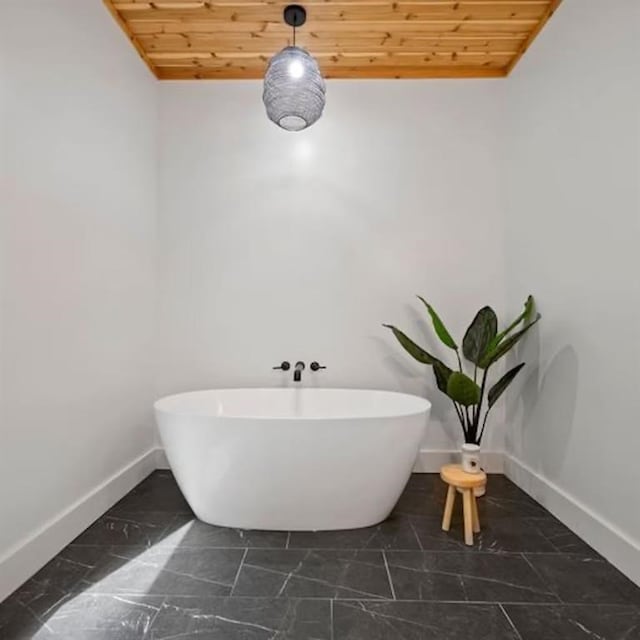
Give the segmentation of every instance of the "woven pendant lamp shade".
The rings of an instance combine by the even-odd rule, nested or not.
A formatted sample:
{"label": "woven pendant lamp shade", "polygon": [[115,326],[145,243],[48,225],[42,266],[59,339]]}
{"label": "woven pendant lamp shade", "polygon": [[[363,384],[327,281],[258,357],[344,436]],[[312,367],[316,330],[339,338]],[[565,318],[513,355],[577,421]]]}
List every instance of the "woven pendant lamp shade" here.
{"label": "woven pendant lamp shade", "polygon": [[288,46],[273,57],[269,63],[264,80],[263,100],[269,119],[282,128],[289,131],[299,131],[313,125],[321,117],[325,104],[325,83],[320,73],[316,60],[304,49],[294,46]]}

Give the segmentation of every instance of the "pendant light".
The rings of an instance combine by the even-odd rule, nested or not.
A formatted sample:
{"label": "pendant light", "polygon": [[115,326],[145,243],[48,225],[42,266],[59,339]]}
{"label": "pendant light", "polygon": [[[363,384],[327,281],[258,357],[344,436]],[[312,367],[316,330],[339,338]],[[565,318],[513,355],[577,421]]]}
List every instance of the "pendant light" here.
{"label": "pendant light", "polygon": [[325,84],[315,59],[305,50],[297,46],[295,41],[296,29],[306,22],[306,10],[300,5],[289,5],[284,10],[284,21],[293,28],[293,46],[287,46],[272,58],[268,65],[264,80],[263,100],[269,119],[282,128],[289,131],[300,131],[312,125],[321,117],[325,104]]}

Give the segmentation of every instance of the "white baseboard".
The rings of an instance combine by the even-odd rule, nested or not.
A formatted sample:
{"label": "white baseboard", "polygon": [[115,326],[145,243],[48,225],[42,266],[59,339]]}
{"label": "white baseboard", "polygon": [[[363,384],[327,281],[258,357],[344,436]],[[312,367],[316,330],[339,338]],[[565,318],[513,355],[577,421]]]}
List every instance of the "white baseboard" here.
{"label": "white baseboard", "polygon": [[159,447],[155,450],[156,458],[156,469],[171,469],[167,459],[164,449]]}
{"label": "white baseboard", "polygon": [[34,574],[91,524],[146,477],[156,468],[157,450],[151,449],[114,474],[100,485],[50,520],[11,549],[0,560],[0,603]]}
{"label": "white baseboard", "polygon": [[508,478],[542,505],[634,582],[640,586],[640,541],[633,539],[590,508],[538,473],[521,461],[504,453],[504,473]]}
{"label": "white baseboard", "polygon": [[[460,450],[430,450],[422,449],[419,453],[414,470],[417,473],[437,473],[443,465],[460,462]],[[503,473],[503,452],[496,452],[488,451],[481,453],[481,462],[483,469],[489,473]]]}

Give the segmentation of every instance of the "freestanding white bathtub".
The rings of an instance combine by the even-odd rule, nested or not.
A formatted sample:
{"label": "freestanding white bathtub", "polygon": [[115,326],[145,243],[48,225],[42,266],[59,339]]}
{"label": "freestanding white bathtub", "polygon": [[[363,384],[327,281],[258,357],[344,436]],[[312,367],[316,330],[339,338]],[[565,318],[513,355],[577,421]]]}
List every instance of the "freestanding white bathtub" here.
{"label": "freestanding white bathtub", "polygon": [[155,402],[155,411],[161,437],[170,466],[185,497],[198,518],[207,523],[228,527],[274,530],[327,530],[365,527],[384,520],[396,503],[410,475],[427,422],[431,406],[426,399],[394,392],[344,389],[292,388],[202,390],[170,396]]}

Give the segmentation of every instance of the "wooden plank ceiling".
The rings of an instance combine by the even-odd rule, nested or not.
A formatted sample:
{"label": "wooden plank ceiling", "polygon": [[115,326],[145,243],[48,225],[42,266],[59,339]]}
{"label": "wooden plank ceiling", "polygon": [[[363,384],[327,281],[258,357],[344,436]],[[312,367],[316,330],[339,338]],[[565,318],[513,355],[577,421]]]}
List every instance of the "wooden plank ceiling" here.
{"label": "wooden plank ceiling", "polygon": [[[562,0],[306,0],[307,22],[297,30],[296,42],[318,59],[323,75],[327,78],[380,78],[503,77],[509,73],[558,6]],[[283,22],[282,11],[289,2],[274,0],[103,0],[154,74],[161,80],[263,78],[268,59],[291,42],[292,30]]]}

